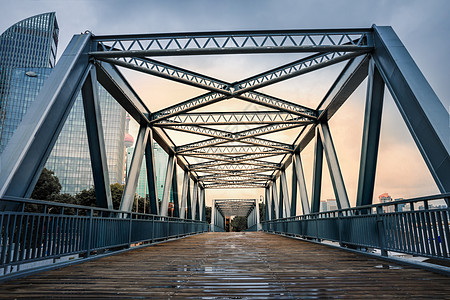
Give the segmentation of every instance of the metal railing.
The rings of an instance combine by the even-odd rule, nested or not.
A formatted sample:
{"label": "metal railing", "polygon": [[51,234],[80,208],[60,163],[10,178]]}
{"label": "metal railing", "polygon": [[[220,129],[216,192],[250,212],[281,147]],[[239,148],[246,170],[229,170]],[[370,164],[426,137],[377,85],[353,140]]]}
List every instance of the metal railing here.
{"label": "metal railing", "polygon": [[263,231],[300,237],[310,239],[334,241],[343,246],[355,248],[380,249],[382,255],[387,255],[389,251],[439,259],[450,260],[450,238],[449,207],[446,201],[450,198],[450,194],[444,194],[358,207],[280,219],[266,221],[262,222]]}
{"label": "metal railing", "polygon": [[[175,238],[208,231],[208,223],[200,221],[121,211],[35,200],[8,198],[0,201],[0,275],[5,275],[21,270],[21,265],[29,268],[32,263],[52,260],[54,262],[63,257],[74,256],[84,258],[107,251],[116,251],[146,243],[151,243],[171,238]],[[37,269],[43,263],[36,263]],[[15,210],[11,211],[12,206]]]}

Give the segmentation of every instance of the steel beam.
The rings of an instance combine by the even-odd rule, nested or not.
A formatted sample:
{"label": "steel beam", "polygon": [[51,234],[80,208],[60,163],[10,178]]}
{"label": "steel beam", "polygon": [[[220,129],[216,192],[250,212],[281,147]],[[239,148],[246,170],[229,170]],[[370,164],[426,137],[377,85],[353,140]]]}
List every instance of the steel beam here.
{"label": "steel beam", "polygon": [[274,181],[273,180],[272,189],[272,199],[274,207],[274,214],[275,218],[273,219],[277,219],[280,218],[279,201],[279,196],[277,190],[276,182]]}
{"label": "steel beam", "polygon": [[291,201],[290,212],[290,216],[296,216],[297,206],[297,177],[295,168],[296,168],[295,160],[293,160],[292,180],[291,185]]}
{"label": "steel beam", "polygon": [[156,169],[154,149],[154,145],[153,134],[152,130],[149,130],[148,141],[145,150],[145,157],[147,176],[147,182],[149,190],[149,194],[150,210],[151,214],[159,215],[159,208],[157,188],[156,173]]}
{"label": "steel beam", "polygon": [[155,126],[162,126],[191,125],[236,125],[269,124],[279,124],[302,123],[309,120],[308,118],[291,113],[282,111],[250,111],[248,112],[210,112],[188,113],[182,113],[162,120],[155,123]]}
{"label": "steel beam", "polygon": [[172,184],[173,205],[173,217],[175,217],[179,218],[180,216],[180,203],[178,189],[178,184],[177,175],[176,164],[175,164],[173,169]]}
{"label": "steel beam", "polygon": [[194,181],[193,193],[192,202],[192,218],[193,220],[197,220],[198,208],[198,181]]}
{"label": "steel beam", "polygon": [[342,175],[339,165],[336,153],[329,128],[327,123],[321,123],[319,126],[320,133],[320,137],[321,137],[329,171],[337,203],[339,209],[346,209],[350,207],[350,206],[347,194]]}
{"label": "steel beam", "polygon": [[353,51],[367,51],[372,49],[371,29],[350,29],[300,30],[244,31],[218,32],[197,32],[162,34],[128,35],[94,36],[94,40],[100,44],[99,51],[92,51],[91,55],[97,57],[132,57],[188,55],[203,55],[257,53],[287,53],[310,52]]}
{"label": "steel beam", "polygon": [[135,147],[131,162],[129,171],[120,206],[120,210],[125,211],[131,211],[136,193],[136,189],[138,182],[145,150],[148,141],[148,137],[150,129],[146,126],[140,126],[137,139],[136,140]]}
{"label": "steel beam", "polygon": [[266,187],[265,190],[265,221],[272,220],[272,214],[271,216],[272,210],[272,203],[270,193],[270,187]]}
{"label": "steel beam", "polygon": [[103,131],[99,100],[98,97],[98,87],[95,69],[91,67],[91,69],[82,87],[82,95],[87,134],[94,182],[97,208],[98,207],[113,209],[113,205],[110,186],[106,152]]}
{"label": "steel beam", "polygon": [[187,202],[186,207],[187,205],[186,214],[186,219],[193,219],[192,214],[192,207],[191,190],[191,182],[190,178],[188,178],[187,185],[187,195],[186,200]]}
{"label": "steel beam", "polygon": [[286,177],[286,171],[287,170],[283,169],[281,171],[281,177],[280,188],[282,191],[282,199],[284,211],[284,216],[282,217],[291,217],[289,197],[287,180]]}
{"label": "steel beam", "polygon": [[181,203],[180,208],[180,218],[185,219],[186,217],[187,200],[188,194],[188,189],[189,185],[188,181],[190,180],[189,177],[189,173],[188,171],[184,171],[183,181],[182,190]]}
{"label": "steel beam", "polygon": [[316,140],[314,152],[313,178],[312,183],[313,184],[312,189],[311,209],[311,213],[316,213],[320,211],[321,184],[322,182],[323,158],[323,146],[321,137],[318,128],[316,128]]}
{"label": "steel beam", "polygon": [[172,188],[172,181],[175,168],[176,160],[176,158],[174,154],[169,154],[169,160],[168,158],[167,168],[164,187],[162,200],[160,212],[161,216],[168,216],[168,211],[170,199],[170,195]]}
{"label": "steel beam", "polygon": [[115,66],[104,62],[100,62],[96,62],[97,77],[98,81],[113,98],[129,113],[132,118],[142,125],[149,123],[148,117],[150,112],[146,106],[121,73]]}
{"label": "steel beam", "polygon": [[442,193],[450,192],[450,136],[449,113],[430,86],[406,49],[391,27],[374,25],[374,42],[376,46],[373,55],[376,65],[398,108],[437,186]]}
{"label": "steel beam", "polygon": [[373,60],[371,60],[369,68],[369,73],[367,91],[365,112],[363,132],[361,153],[358,186],[356,206],[367,205],[371,205],[373,200],[373,194],[376,170],[381,122],[384,92],[384,82]]}
{"label": "steel beam", "polygon": [[[298,183],[298,187],[300,192],[300,197],[302,205],[302,210],[304,215],[310,214],[310,209],[305,179],[300,153],[295,153],[294,156],[293,172],[296,176],[295,175],[296,186]],[[320,162],[316,162],[320,165],[315,166],[321,169],[321,164]],[[320,193],[319,191],[319,195],[320,197]],[[320,191],[320,186],[319,189]],[[320,203],[320,198],[319,201]]]}
{"label": "steel beam", "polygon": [[16,130],[0,157],[0,197],[11,196],[29,198],[54,145],[82,85],[89,72],[89,60],[88,53],[91,49],[91,34],[81,34],[73,37],[56,66],[43,86],[36,98],[30,106],[21,123]]}

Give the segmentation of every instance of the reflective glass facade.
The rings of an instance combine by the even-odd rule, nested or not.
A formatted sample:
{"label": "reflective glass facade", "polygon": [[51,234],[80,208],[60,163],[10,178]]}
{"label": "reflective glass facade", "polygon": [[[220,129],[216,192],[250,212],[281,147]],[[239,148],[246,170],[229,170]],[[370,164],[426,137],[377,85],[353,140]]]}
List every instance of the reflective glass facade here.
{"label": "reflective glass facade", "polygon": [[0,153],[1,153],[19,124],[30,104],[35,98],[40,87],[47,77],[50,72],[48,68],[52,68],[55,65],[59,31],[55,13],[51,12],[31,17],[21,21],[8,28],[0,37]]}
{"label": "reflective glass facade", "polygon": [[[55,13],[51,12],[28,18],[13,25],[0,36],[0,154],[23,118],[29,106],[33,102],[55,64],[58,39],[58,28]],[[54,170],[62,185],[62,193],[74,194],[93,186],[93,182],[82,100],[80,95],[76,100],[74,105],[46,164],[47,169]],[[104,133],[110,183],[122,183],[123,179],[124,158],[125,110],[99,85],[99,97]]]}
{"label": "reflective glass facade", "polygon": [[[45,167],[55,172],[55,174],[59,179],[62,186],[61,193],[75,194],[85,189],[89,189],[94,185],[85,123],[83,105],[81,96],[78,96],[53,149],[48,159]],[[98,85],[99,98],[107,159],[110,183],[122,183],[123,179],[124,156],[125,152],[124,142],[125,130],[125,110],[107,92],[101,85]]]}
{"label": "reflective glass facade", "polygon": [[[153,147],[155,158],[155,165],[156,179],[158,199],[161,200],[163,195],[167,166],[168,158],[168,154],[155,142]],[[138,184],[136,190],[136,194],[144,199],[148,193],[147,172],[146,173],[145,155],[144,158],[139,176]],[[126,169],[128,174],[129,169],[134,150],[134,147],[128,147],[127,150]],[[173,202],[173,196],[171,193],[170,198],[170,202]]]}

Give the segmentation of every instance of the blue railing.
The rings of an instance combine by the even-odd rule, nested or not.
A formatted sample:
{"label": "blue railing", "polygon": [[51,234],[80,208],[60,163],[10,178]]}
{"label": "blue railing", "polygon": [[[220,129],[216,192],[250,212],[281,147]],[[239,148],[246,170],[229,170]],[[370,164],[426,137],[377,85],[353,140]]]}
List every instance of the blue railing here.
{"label": "blue railing", "polygon": [[448,201],[450,194],[438,195],[391,202],[387,203],[311,214],[267,221],[262,222],[263,231],[300,237],[308,239],[325,240],[337,242],[342,246],[380,249],[383,256],[390,251],[446,260],[450,260],[450,221]]}
{"label": "blue railing", "polygon": [[[33,266],[34,261],[36,266],[42,266],[42,261],[48,262],[53,258],[53,262],[62,257],[75,256],[79,258],[85,258],[106,251],[116,251],[146,243],[151,243],[159,241],[208,231],[208,224],[205,222],[146,214],[73,205],[42,201],[11,198],[5,198],[0,203],[0,275],[5,275],[22,270],[21,268]],[[9,210],[14,207],[14,211]]]}

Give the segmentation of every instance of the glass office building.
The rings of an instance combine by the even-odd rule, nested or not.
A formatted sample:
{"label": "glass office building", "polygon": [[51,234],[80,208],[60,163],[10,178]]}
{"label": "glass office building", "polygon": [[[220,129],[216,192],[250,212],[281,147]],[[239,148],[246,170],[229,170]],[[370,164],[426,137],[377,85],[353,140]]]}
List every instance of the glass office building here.
{"label": "glass office building", "polygon": [[[163,195],[166,172],[167,170],[168,154],[156,143],[153,143],[153,147],[155,158],[155,172],[158,198],[161,202]],[[144,157],[139,175],[138,184],[136,190],[136,194],[144,199],[148,193],[147,173],[146,169],[145,156]],[[134,151],[134,147],[128,147],[127,150],[126,169],[128,174],[132,158]],[[173,195],[171,192],[170,197],[170,202],[173,202]]]}
{"label": "glass office building", "polygon": [[[94,186],[84,115],[83,105],[81,95],[79,95],[76,100],[45,166],[47,169],[52,170],[59,179],[62,186],[61,193],[75,194],[85,189],[88,189]],[[98,85],[99,98],[106,152],[110,183],[122,183],[123,179],[123,173],[125,149],[124,145],[125,127],[125,110],[107,92],[101,85]]]}
{"label": "glass office building", "polygon": [[[58,26],[55,13],[51,12],[28,18],[15,24],[5,31],[0,37],[0,154],[23,118],[28,108],[35,98],[55,65],[58,40]],[[74,194],[93,186],[93,182],[82,100],[80,95],[78,96],[48,160],[45,167],[54,171],[62,185],[62,193]],[[125,125],[125,110],[99,85],[99,97],[104,133],[110,183],[122,183],[125,153],[124,143]]]}
{"label": "glass office building", "polygon": [[0,153],[2,152],[17,127],[20,123],[27,109],[36,96],[39,89],[50,73],[50,68],[53,68],[55,64],[59,29],[56,19],[55,12],[41,14],[25,19],[13,25],[0,35]]}

